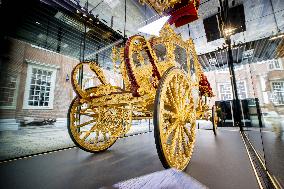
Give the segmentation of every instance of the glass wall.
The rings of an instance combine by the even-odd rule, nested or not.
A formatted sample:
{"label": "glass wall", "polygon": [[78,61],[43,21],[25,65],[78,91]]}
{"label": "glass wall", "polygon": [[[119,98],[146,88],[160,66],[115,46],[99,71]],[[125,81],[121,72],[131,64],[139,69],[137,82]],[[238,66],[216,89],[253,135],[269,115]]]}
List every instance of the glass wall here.
{"label": "glass wall", "polygon": [[[74,146],[67,132],[67,116],[69,105],[76,96],[72,86],[72,80],[77,78],[83,89],[95,87],[101,82],[90,68],[84,64],[72,78],[72,69],[80,62],[89,60],[96,61],[103,71],[107,82],[123,88],[126,84],[119,69],[119,61],[113,63],[111,54],[113,46],[117,46],[124,41],[126,37],[136,34],[139,27],[143,26],[160,17],[152,9],[133,0],[121,1],[101,1],[97,0],[87,1],[63,1],[35,0],[28,2],[14,1],[1,1],[0,8],[1,27],[0,58],[0,159],[6,159]],[[230,33],[232,42],[231,46],[239,100],[241,98],[242,122],[245,127],[245,132],[267,169],[277,180],[280,184],[284,186],[283,159],[284,151],[283,147],[284,117],[284,65],[283,52],[284,2],[280,0],[240,0],[238,1],[229,1],[229,12],[230,28],[226,28]],[[185,40],[193,38],[199,61],[212,87],[215,97],[210,99],[209,108],[217,102],[222,103],[225,115],[224,123],[218,126],[234,126],[232,108],[233,93],[228,66],[228,47],[223,37],[218,24],[218,15],[219,0],[201,1],[199,9],[199,19],[189,24],[175,29]],[[132,127],[127,135],[149,131],[153,129],[152,119],[133,121]],[[211,129],[211,123],[200,119],[198,126]],[[161,46],[154,49],[162,55],[158,59],[163,62],[165,49]],[[180,56],[175,61],[184,61],[183,51],[177,48],[175,53]],[[16,15],[11,18],[10,14]]]}
{"label": "glass wall", "polygon": [[[229,2],[230,10],[228,14],[229,19],[235,16],[236,20],[230,20],[230,28],[225,28],[231,31],[230,36],[232,43],[231,47],[237,87],[240,103],[242,122],[246,134],[260,159],[263,163],[265,168],[276,181],[274,182],[284,185],[284,164],[283,160],[284,150],[284,139],[283,135],[284,129],[283,83],[284,77],[283,62],[284,64],[283,53],[284,36],[283,34],[284,26],[281,17],[284,13],[284,2],[279,0],[272,0],[254,1],[250,0],[248,1],[237,1],[234,6],[230,0]],[[232,89],[228,67],[228,47],[218,31],[216,16],[217,11],[214,11],[214,5],[219,4],[217,1],[210,1],[203,4],[201,3],[199,13],[203,15],[203,19],[197,21],[190,25],[190,33],[194,40],[199,56],[199,62],[203,65],[212,87],[216,95],[212,100],[214,102],[226,101],[228,105],[233,97]],[[239,10],[239,14],[234,13],[234,7],[242,6],[243,10],[235,8]],[[202,8],[210,7],[211,12]],[[233,112],[228,109],[227,112]]]}
{"label": "glass wall", "polygon": [[[14,0],[12,1],[1,1],[0,6],[1,21],[0,64],[0,147],[0,160],[40,153],[74,146],[67,130],[67,116],[69,105],[76,96],[72,86],[72,69],[81,61],[96,61],[101,68],[108,83],[118,86],[123,87],[123,83],[119,69],[118,61],[115,70],[112,60],[112,47],[124,41],[124,35],[129,36],[135,33],[138,26],[144,24],[145,20],[153,16],[153,11],[133,1],[126,1],[126,11],[124,1],[113,3],[107,1],[87,3],[81,0],[79,4],[74,1],[63,2],[59,1],[37,0],[26,2]],[[74,77],[80,80],[83,89],[97,86],[100,82],[96,75],[87,65]],[[152,130],[151,122],[147,119],[134,122],[133,127],[127,135],[145,132]],[[128,16],[125,23],[125,10]],[[135,18],[129,22],[129,18]]]}

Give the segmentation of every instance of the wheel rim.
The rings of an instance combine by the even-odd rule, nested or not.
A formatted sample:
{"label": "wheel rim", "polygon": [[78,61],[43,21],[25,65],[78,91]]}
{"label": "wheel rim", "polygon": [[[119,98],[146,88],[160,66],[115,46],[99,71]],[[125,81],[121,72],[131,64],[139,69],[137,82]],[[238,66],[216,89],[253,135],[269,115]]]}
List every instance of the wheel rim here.
{"label": "wheel rim", "polygon": [[77,97],[72,103],[70,107],[69,114],[69,132],[72,139],[74,143],[84,150],[94,152],[105,150],[111,146],[123,132],[125,128],[123,123],[125,118],[124,110],[118,107],[97,107],[95,108],[91,106],[90,102],[81,102]]}
{"label": "wheel rim", "polygon": [[[157,107],[155,111],[154,120],[156,119],[155,123],[155,128],[157,128],[157,135],[159,135],[160,140],[156,141],[156,144],[159,143],[160,150],[158,150],[159,156],[165,168],[172,167],[176,168],[180,170],[184,170],[188,164],[190,160],[192,153],[194,145],[195,139],[195,123],[196,117],[194,105],[190,86],[186,76],[181,70],[176,68],[172,68],[165,73],[163,78],[160,82],[156,98],[156,102]],[[154,136],[157,138],[159,136]]]}

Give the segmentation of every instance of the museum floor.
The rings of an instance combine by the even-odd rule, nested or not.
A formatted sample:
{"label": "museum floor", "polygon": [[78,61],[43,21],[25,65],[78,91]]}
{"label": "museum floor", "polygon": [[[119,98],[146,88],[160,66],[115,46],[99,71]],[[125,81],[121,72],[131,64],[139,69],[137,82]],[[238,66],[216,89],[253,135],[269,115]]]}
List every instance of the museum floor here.
{"label": "museum floor", "polygon": [[[132,136],[121,139],[107,151],[99,154],[91,154],[76,148],[13,161],[0,164],[0,188],[87,188],[97,188],[105,186],[110,186],[117,182],[140,176],[162,170],[164,170],[158,158],[155,147],[153,133],[146,133],[144,134]],[[232,188],[250,188],[248,189],[259,188],[244,145],[238,130],[233,128],[220,128],[216,137],[214,136],[212,131],[199,129],[197,132],[197,141],[191,162],[185,172],[208,187],[213,189]]]}

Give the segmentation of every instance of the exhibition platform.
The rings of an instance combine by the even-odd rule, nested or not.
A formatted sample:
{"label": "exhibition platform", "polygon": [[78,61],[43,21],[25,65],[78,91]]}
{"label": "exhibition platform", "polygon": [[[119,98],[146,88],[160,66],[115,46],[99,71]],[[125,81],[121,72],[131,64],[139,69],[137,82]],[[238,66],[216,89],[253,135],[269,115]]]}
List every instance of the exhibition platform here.
{"label": "exhibition platform", "polygon": [[[92,154],[81,150],[77,147],[65,150],[30,157],[2,163],[0,165],[1,178],[0,188],[26,188],[30,189],[35,188],[70,188],[98,188],[106,186],[111,186],[116,183],[155,172],[164,170],[159,160],[155,147],[153,132],[121,138],[108,150],[104,152],[96,154]],[[238,129],[232,128],[219,128],[217,136],[214,135],[212,130],[197,129],[197,134],[196,143],[192,158],[185,172],[190,176],[206,186],[213,189],[242,188],[254,189],[259,187],[244,144]]]}

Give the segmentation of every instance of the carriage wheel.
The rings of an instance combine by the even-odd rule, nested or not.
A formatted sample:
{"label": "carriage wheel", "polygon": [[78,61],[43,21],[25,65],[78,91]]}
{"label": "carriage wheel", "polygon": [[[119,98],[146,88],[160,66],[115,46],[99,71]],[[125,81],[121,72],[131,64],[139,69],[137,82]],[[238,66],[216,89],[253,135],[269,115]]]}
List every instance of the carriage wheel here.
{"label": "carriage wheel", "polygon": [[213,105],[212,108],[211,112],[212,110],[212,119],[211,117],[212,121],[211,119],[213,128],[214,135],[218,134],[217,133],[217,127],[219,120],[218,116],[217,115],[216,109],[217,111],[217,109],[215,105]]}
{"label": "carriage wheel", "polygon": [[191,87],[186,75],[179,69],[174,67],[167,70],[160,81],[156,94],[154,110],[154,132],[156,147],[159,157],[164,167],[167,168],[173,167],[180,170],[184,170],[187,166],[190,160],[193,151],[195,140],[195,131],[196,113],[194,108],[194,104],[191,92]]}
{"label": "carriage wheel", "polygon": [[77,96],[70,105],[68,115],[68,128],[69,134],[74,143],[80,148],[86,151],[91,152],[96,152],[103,151],[107,149],[113,145],[121,134],[125,129],[126,123],[127,121],[125,110],[120,107],[110,107],[106,106],[102,107],[92,107],[91,103],[87,101],[85,103],[82,99],[81,102]]}

